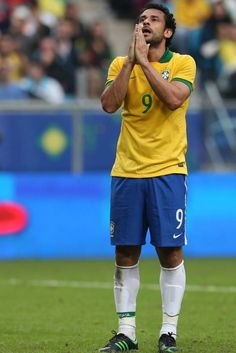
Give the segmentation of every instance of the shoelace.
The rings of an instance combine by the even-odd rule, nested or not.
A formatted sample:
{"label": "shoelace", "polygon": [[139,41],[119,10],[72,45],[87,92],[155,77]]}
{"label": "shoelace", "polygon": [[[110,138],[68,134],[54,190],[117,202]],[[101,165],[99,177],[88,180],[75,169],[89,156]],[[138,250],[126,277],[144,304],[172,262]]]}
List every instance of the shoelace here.
{"label": "shoelace", "polygon": [[166,337],[166,341],[169,343],[175,343],[175,338],[172,336],[176,335],[175,336],[177,335],[172,332],[168,332],[168,336]]}

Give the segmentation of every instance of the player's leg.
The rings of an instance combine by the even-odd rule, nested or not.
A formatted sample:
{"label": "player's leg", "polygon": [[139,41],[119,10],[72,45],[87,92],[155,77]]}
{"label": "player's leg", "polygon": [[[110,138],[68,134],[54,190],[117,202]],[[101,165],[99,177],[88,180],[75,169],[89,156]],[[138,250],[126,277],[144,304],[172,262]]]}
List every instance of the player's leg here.
{"label": "player's leg", "polygon": [[173,174],[151,180],[150,183],[150,205],[148,209],[149,224],[151,236],[151,242],[155,247],[157,251],[161,265],[160,284],[162,298],[163,320],[160,332],[159,347],[160,352],[170,352],[176,350],[176,338],[178,318],[185,288],[185,273],[182,252],[182,246],[186,244],[185,231],[186,186],[185,176]]}
{"label": "player's leg", "polygon": [[176,351],[176,341],[177,327],[183,296],[184,295],[186,279],[181,247],[175,248],[162,248],[160,247],[156,249],[158,254],[161,266],[160,277],[160,285],[162,300],[162,324],[160,332],[159,345],[159,352],[172,352]]}
{"label": "player's leg", "polygon": [[139,270],[139,266],[138,262],[141,251],[141,246],[116,246],[116,268],[114,278],[114,294],[116,310],[119,320],[118,333],[122,333],[129,337],[133,342],[136,338],[136,301],[140,285]]}
{"label": "player's leg", "polygon": [[139,289],[140,280],[139,279],[139,269],[138,262],[141,251],[141,245],[145,243],[145,238],[147,227],[145,218],[143,217],[144,197],[142,181],[134,179],[117,178],[113,178],[112,182],[111,203],[111,243],[116,246],[116,263],[114,279],[114,295],[116,310],[118,317],[118,331],[106,345],[99,351],[106,352],[127,351],[133,349],[138,349],[138,344],[136,338],[136,300]]}
{"label": "player's leg", "polygon": [[102,352],[110,352],[136,350],[138,349],[138,345],[136,337],[136,300],[140,284],[138,262],[141,251],[141,246],[116,246],[116,266],[114,278],[114,295],[116,311],[118,316],[118,328],[117,332],[114,332],[114,335],[104,347],[99,350]]}

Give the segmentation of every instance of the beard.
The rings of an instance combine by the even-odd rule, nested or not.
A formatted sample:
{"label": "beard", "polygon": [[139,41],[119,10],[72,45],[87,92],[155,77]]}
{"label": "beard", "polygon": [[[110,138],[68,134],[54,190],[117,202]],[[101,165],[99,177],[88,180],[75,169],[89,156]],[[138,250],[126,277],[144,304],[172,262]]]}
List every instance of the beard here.
{"label": "beard", "polygon": [[159,45],[162,41],[162,39],[152,39],[145,42],[151,46],[149,47],[155,47],[159,46]]}
{"label": "beard", "polygon": [[153,38],[149,38],[151,39],[147,38],[146,41],[146,43],[150,45],[150,47],[154,47],[159,46],[159,45],[163,40],[164,36],[159,35],[157,38],[157,36]]}

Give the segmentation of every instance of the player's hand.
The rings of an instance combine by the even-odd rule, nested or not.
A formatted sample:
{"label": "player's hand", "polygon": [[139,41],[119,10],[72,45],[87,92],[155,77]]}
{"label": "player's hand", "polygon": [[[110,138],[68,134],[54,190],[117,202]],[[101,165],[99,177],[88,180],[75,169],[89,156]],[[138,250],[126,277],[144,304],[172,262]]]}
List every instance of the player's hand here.
{"label": "player's hand", "polygon": [[136,32],[136,28],[135,28],[133,33],[132,40],[129,47],[128,55],[128,59],[130,63],[135,64],[136,59],[135,58],[135,44]]}
{"label": "player's hand", "polygon": [[136,24],[135,37],[135,57],[138,64],[143,64],[147,62],[148,60],[148,58],[149,44],[146,43],[142,30],[142,24],[138,24],[137,26]]}

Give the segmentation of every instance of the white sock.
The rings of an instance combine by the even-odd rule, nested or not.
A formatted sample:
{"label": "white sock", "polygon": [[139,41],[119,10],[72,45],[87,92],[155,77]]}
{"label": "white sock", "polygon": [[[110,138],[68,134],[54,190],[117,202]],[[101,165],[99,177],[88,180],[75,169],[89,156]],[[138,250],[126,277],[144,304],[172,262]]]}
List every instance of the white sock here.
{"label": "white sock", "polygon": [[163,334],[173,333],[175,336],[177,333],[177,328],[178,318],[185,289],[186,279],[185,269],[183,260],[180,265],[174,268],[165,268],[161,267],[160,280],[160,286],[162,298],[162,310],[163,314],[162,325],[160,332],[160,336]]}
{"label": "white sock", "polygon": [[122,333],[129,337],[131,340],[135,340],[136,336],[135,330],[136,326],[136,300],[140,285],[139,270],[138,262],[136,265],[127,267],[119,266],[116,265],[116,269],[114,279],[114,295],[115,301],[116,311],[119,317],[119,322],[118,333]]}

